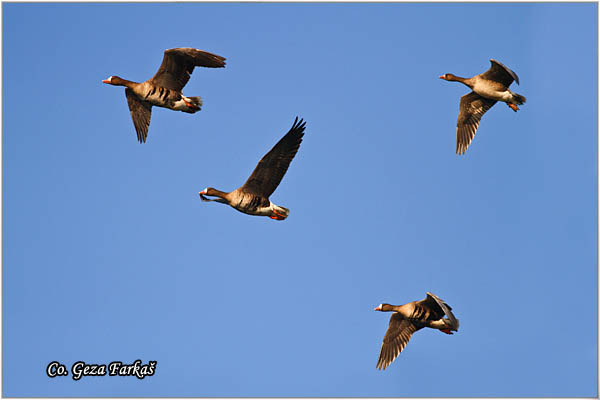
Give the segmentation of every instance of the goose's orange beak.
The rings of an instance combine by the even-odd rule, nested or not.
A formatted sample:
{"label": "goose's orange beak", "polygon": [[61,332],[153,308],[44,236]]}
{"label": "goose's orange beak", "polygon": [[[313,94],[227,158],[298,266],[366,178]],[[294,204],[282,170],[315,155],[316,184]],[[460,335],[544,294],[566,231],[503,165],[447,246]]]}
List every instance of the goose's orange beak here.
{"label": "goose's orange beak", "polygon": [[104,83],[108,84],[111,82],[107,79],[101,81]]}
{"label": "goose's orange beak", "polygon": [[445,79],[445,77],[446,76],[442,75],[438,77],[441,79]]}
{"label": "goose's orange beak", "polygon": [[379,306],[378,306],[373,310],[377,311],[381,311],[381,307]]}

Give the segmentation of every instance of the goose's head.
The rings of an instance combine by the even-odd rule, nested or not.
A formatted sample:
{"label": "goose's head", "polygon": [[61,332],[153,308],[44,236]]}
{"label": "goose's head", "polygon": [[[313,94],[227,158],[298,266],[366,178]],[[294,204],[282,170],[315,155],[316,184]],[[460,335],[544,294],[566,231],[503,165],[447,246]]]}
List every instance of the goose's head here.
{"label": "goose's head", "polygon": [[123,80],[123,79],[117,76],[111,76],[104,80],[102,80],[103,83],[108,84],[119,86],[122,86]]}
{"label": "goose's head", "polygon": [[[227,203],[227,201],[223,198],[225,193],[219,191],[211,187],[208,187],[198,193],[203,202],[204,201],[215,201],[223,203]],[[204,196],[212,196],[217,197],[214,199],[210,199]]]}
{"label": "goose's head", "polygon": [[439,78],[442,79],[449,81],[453,81],[456,80],[456,76],[450,73],[446,73],[446,74],[440,76]]}
{"label": "goose's head", "polygon": [[382,303],[373,310],[378,311],[392,311],[391,306],[390,304]]}
{"label": "goose's head", "polygon": [[203,190],[199,192],[199,195],[203,202],[204,201],[210,201],[210,199],[206,198],[205,195],[209,195],[209,193],[208,192],[213,189],[208,187]]}

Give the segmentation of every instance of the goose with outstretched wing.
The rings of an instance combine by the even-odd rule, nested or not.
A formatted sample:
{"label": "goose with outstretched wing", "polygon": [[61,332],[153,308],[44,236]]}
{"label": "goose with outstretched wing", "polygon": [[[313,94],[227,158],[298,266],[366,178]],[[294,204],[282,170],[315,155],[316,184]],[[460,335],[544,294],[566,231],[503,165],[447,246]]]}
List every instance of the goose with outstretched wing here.
{"label": "goose with outstretched wing", "polygon": [[192,48],[173,48],[165,51],[162,63],[159,69],[151,79],[141,83],[129,81],[116,76],[111,76],[101,82],[108,84],[126,87],[125,93],[139,143],[146,143],[151,116],[152,106],[156,106],[193,114],[201,109],[202,101],[200,97],[187,97],[182,94],[182,90],[189,80],[195,67],[221,68],[225,66],[225,58],[208,52]]}
{"label": "goose with outstretched wing", "polygon": [[[278,186],[286,172],[292,160],[298,151],[305,131],[306,122],[296,117],[292,127],[287,133],[260,161],[244,185],[231,192],[225,192],[209,187],[198,193],[203,201],[215,201],[226,204],[245,214],[269,217],[276,220],[285,220],[289,214],[289,209],[272,203],[269,198]],[[217,199],[210,199],[204,196],[213,196]]]}
{"label": "goose with outstretched wing", "polygon": [[437,329],[447,334],[452,334],[452,331],[457,331],[459,326],[459,322],[451,312],[452,308],[441,299],[432,293],[427,292],[427,297],[423,300],[415,301],[402,305],[397,306],[384,303],[375,308],[375,311],[394,312],[390,318],[389,325],[383,340],[376,368],[385,370],[396,358],[403,350],[411,338],[412,334],[425,327]]}
{"label": "goose with outstretched wing", "polygon": [[519,82],[518,75],[498,61],[491,59],[491,68],[483,73],[470,78],[462,78],[449,73],[442,75],[440,79],[459,82],[471,88],[473,91],[461,97],[456,134],[456,153],[460,155],[465,153],[475,135],[483,115],[498,101],[504,102],[515,111],[519,110],[518,106],[526,102],[526,98],[519,94],[512,92],[509,88],[513,81]]}

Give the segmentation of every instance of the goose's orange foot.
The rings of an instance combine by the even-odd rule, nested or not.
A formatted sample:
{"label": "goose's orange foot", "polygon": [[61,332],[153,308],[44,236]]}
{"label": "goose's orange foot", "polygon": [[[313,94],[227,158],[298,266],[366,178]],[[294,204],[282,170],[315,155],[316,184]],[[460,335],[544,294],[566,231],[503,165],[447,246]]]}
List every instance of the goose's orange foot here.
{"label": "goose's orange foot", "polygon": [[447,334],[451,335],[453,334],[451,330],[446,328],[447,329],[439,329],[443,332]]}
{"label": "goose's orange foot", "polygon": [[186,106],[190,108],[193,108],[196,107],[192,104],[188,102],[184,99],[183,100]]}
{"label": "goose's orange foot", "polygon": [[275,210],[272,210],[274,215],[270,216],[270,218],[277,220],[284,220],[286,217],[283,215],[279,213]]}
{"label": "goose's orange foot", "polygon": [[517,105],[511,103],[507,103],[510,108],[514,111],[516,112],[518,112],[516,111],[520,109],[517,107]]}

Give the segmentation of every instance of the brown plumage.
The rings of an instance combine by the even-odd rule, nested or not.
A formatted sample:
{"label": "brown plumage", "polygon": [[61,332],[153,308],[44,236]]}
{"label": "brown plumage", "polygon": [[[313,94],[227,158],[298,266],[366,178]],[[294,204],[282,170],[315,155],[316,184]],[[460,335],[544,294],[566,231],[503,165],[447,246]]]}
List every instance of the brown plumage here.
{"label": "brown plumage", "polygon": [[[425,327],[436,329],[448,334],[458,330],[459,322],[450,311],[453,309],[437,296],[428,292],[427,296],[424,300],[411,302],[400,306],[396,306],[384,303],[375,308],[376,311],[393,311],[388,328],[384,337],[379,357],[376,368],[385,370],[403,350],[410,339],[413,333]],[[449,318],[443,318],[445,314]]]}
{"label": "brown plumage", "polygon": [[[260,161],[244,185],[237,189],[228,193],[210,187],[198,193],[203,201],[217,201],[231,206],[241,212],[251,215],[268,216],[273,219],[280,220],[286,219],[290,212],[287,208],[275,205],[268,198],[277,188],[299,148],[303,137],[306,123],[296,117],[293,126],[287,133]],[[204,196],[214,196],[218,199],[211,200]]]}
{"label": "brown plumage", "polygon": [[449,81],[455,81],[460,82],[474,90],[468,94],[461,97],[456,133],[457,137],[457,142],[456,153],[460,155],[465,153],[469,145],[474,137],[482,117],[497,101],[501,101],[506,102],[508,106],[516,112],[519,108],[518,105],[525,103],[526,99],[525,97],[509,90],[509,86],[515,81],[519,84],[519,77],[511,70],[498,61],[491,59],[491,65],[490,69],[483,73],[470,78],[463,78],[450,74],[444,74],[439,78]]}
{"label": "brown plumage", "polygon": [[200,97],[187,97],[182,94],[182,90],[189,80],[195,67],[219,68],[225,66],[225,58],[217,55],[193,48],[173,48],[165,51],[162,63],[155,75],[150,79],[141,83],[129,81],[116,76],[112,76],[102,82],[117,86],[126,86],[125,93],[139,143],[145,143],[151,116],[152,105],[193,114],[201,109],[202,101]]}
{"label": "brown plumage", "polygon": [[474,137],[480,123],[482,117],[497,101],[485,98],[472,91],[468,94],[461,97],[459,113],[457,122],[456,141],[456,153],[460,155],[464,154]]}

